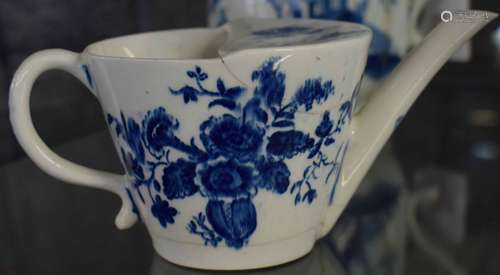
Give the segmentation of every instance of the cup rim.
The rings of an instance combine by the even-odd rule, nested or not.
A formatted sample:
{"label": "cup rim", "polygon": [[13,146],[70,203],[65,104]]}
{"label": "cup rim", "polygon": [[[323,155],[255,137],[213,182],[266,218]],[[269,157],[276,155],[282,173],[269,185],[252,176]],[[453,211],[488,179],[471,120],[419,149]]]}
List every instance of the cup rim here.
{"label": "cup rim", "polygon": [[[126,44],[125,40],[136,41],[147,37],[157,39],[162,36],[178,33],[180,34],[189,32],[193,34],[200,33],[219,32],[225,32],[229,34],[232,22],[227,23],[221,26],[213,28],[207,27],[182,28],[134,33],[112,37],[91,43],[84,49],[83,53],[91,57],[101,59],[105,59],[148,61],[190,62],[196,61],[201,62],[220,61],[221,57],[226,57],[238,53],[245,52],[245,54],[253,51],[270,50],[283,51],[298,50],[306,48],[311,49],[328,45],[349,42],[347,41],[359,40],[368,36],[372,38],[372,30],[367,26],[362,24],[344,21],[311,19],[273,19],[251,18],[244,18],[241,20],[258,20],[262,22],[281,22],[286,25],[290,23],[303,25],[314,24],[319,24],[330,27],[349,27],[357,32],[352,35],[334,37],[321,41],[298,44],[279,46],[266,46],[251,48],[243,48],[231,51],[227,51],[227,41],[221,44],[218,50],[218,55],[211,57],[195,57],[191,58],[173,57],[135,56],[130,51],[130,55],[116,54],[104,54],[98,52],[100,47],[118,47],[116,46],[110,46],[105,44],[119,43]],[[123,50],[128,50],[124,46]]]}

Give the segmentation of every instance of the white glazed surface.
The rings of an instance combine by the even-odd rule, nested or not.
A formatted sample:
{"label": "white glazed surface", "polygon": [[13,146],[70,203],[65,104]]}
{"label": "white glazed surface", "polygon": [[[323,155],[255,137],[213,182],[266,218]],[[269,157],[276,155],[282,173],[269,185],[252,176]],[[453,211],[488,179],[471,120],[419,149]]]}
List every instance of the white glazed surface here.
{"label": "white glazed surface", "polygon": [[[359,115],[352,117],[351,111],[356,99],[357,88],[365,65],[371,33],[361,26],[358,34],[329,41],[322,40],[317,43],[231,50],[219,57],[217,52],[225,35],[220,29],[203,31],[199,29],[141,34],[93,44],[81,55],[62,50],[47,50],[34,54],[21,65],[12,82],[9,102],[13,129],[21,145],[37,165],[46,172],[67,182],[99,188],[114,192],[121,197],[123,204],[116,221],[118,228],[127,228],[137,220],[136,210],[151,234],[155,250],[169,261],[187,266],[209,269],[244,269],[264,267],[290,261],[307,253],[317,239],[330,230],[383,145],[399,121],[431,78],[458,46],[485,25],[487,21],[465,24],[441,24],[387,80],[375,97]],[[35,132],[29,112],[29,95],[34,81],[43,71],[55,68],[66,70],[85,83],[101,104],[117,149],[128,172],[125,176],[90,169],[63,159],[50,150]],[[233,189],[229,192],[207,185],[202,175],[214,167],[227,152],[216,157],[202,138],[201,125],[206,121],[227,114],[238,116],[245,114],[246,106],[262,89],[265,64],[271,64],[274,77],[282,78],[285,89],[279,104],[295,103],[293,125],[272,126],[269,120],[256,122],[265,134],[257,154],[285,164],[287,168],[279,167],[281,182],[260,177],[255,186],[244,191]],[[159,149],[172,151],[167,157],[162,153],[163,164],[152,156],[156,151],[147,136],[130,140],[127,135],[136,127],[146,132],[150,114],[161,111],[160,107],[179,122],[173,132],[185,151],[174,150],[171,135],[167,139],[170,143]],[[161,171],[182,159],[193,162],[193,147],[208,151],[208,155],[196,153],[196,176],[187,176],[197,187],[188,194],[184,187],[176,189],[172,199],[168,197]],[[286,151],[294,154],[278,156],[279,142],[269,149],[273,134],[286,130],[299,132],[303,140],[322,140],[321,154],[314,154],[311,146]],[[303,194],[296,201],[293,185],[307,174],[306,170],[318,156],[326,156],[329,164],[319,165],[309,185],[316,190],[316,197],[310,199]],[[229,87],[242,87],[246,89],[238,98],[230,98],[237,107],[231,110],[219,104],[207,107]],[[143,175],[160,183],[158,188],[138,181],[134,161],[138,162],[139,147],[144,150]],[[316,97],[308,108],[297,100],[297,93],[309,83],[322,83],[307,93]],[[318,131],[326,116],[342,129],[337,132],[329,131],[324,139],[334,137],[327,146]],[[198,215],[203,215],[211,237],[194,234],[191,225]],[[259,98],[258,105],[272,119],[272,113],[265,98]],[[146,169],[147,163],[165,165],[159,171]],[[257,157],[241,160],[246,165],[257,165]],[[285,191],[277,185],[264,185],[270,183],[283,183],[284,177],[288,180]],[[252,174],[267,175],[257,166],[252,166]],[[296,28],[286,36],[310,31]],[[346,114],[344,124],[336,120]],[[255,109],[248,109],[255,121]],[[239,167],[238,173],[244,179],[245,174]],[[268,29],[275,22],[269,20]],[[209,91],[219,91],[217,96]],[[491,12],[490,20],[496,16]]]}
{"label": "white glazed surface", "polygon": [[[351,100],[364,68],[371,33],[367,31],[356,37],[312,45],[289,47],[277,47],[258,49],[233,50],[222,58],[191,60],[151,60],[147,56],[133,55],[143,59],[111,58],[98,56],[102,50],[110,50],[92,45],[83,56],[88,64],[95,83],[95,90],[105,114],[111,114],[117,118],[122,111],[126,118],[131,117],[140,122],[145,113],[158,107],[164,107],[168,113],[179,120],[181,126],[176,134],[181,140],[188,141],[193,137],[196,144],[201,145],[199,137],[199,125],[211,115],[219,116],[228,112],[222,107],[206,108],[212,97],[199,97],[196,103],[185,104],[181,97],[173,95],[169,92],[168,87],[176,89],[188,84],[193,85],[186,72],[198,66],[209,75],[203,84],[207,89],[216,87],[218,78],[222,79],[227,87],[242,85],[247,88],[239,100],[246,103],[253,95],[255,84],[251,79],[252,71],[258,68],[271,57],[279,57],[279,70],[286,73],[286,89],[283,102],[291,101],[295,91],[303,84],[305,79],[320,77],[325,80],[332,80],[335,86],[335,93],[321,104],[315,104],[313,108],[306,113],[296,112],[295,129],[312,134],[321,120],[323,113],[327,110],[337,110],[342,102]],[[184,243],[190,247],[197,245],[199,250],[211,254],[209,260],[202,264],[195,261],[181,262],[183,257],[172,259],[173,255],[165,257],[181,264],[204,268],[250,268],[264,265],[272,265],[302,255],[308,251],[321,232],[321,218],[328,204],[328,199],[333,183],[323,184],[327,172],[325,168],[318,172],[317,184],[318,198],[314,203],[294,205],[294,197],[287,193],[280,195],[269,192],[259,192],[253,200],[257,213],[257,228],[248,242],[241,250],[206,247],[201,239],[186,230],[186,226],[194,216],[204,209],[208,199],[198,194],[181,200],[172,200],[171,205],[181,213],[175,216],[175,223],[162,227],[151,213],[151,201],[142,204],[134,191],[133,196],[137,204],[144,222],[156,242],[179,242],[179,247]],[[278,260],[273,260],[275,253],[266,254],[265,258],[259,258],[259,249],[250,248],[262,246],[262,251],[272,243],[278,243],[297,238],[303,251],[290,251],[290,257],[276,256]],[[285,161],[291,173],[289,181],[293,183],[301,179],[305,168],[311,161],[304,153]],[[335,145],[324,151],[332,157],[348,139],[350,135],[349,129],[345,128],[336,140]],[[221,265],[214,263],[220,255],[218,251],[234,255],[234,260]],[[167,42],[162,45],[165,52],[174,52],[178,50]],[[169,253],[168,246],[154,245],[161,254]],[[112,132],[117,148],[124,146],[123,142]],[[171,151],[171,160],[183,156]],[[253,258],[254,264],[242,264],[248,258]],[[254,253],[248,251],[255,251],[255,256],[248,257],[247,253]],[[175,254],[179,253],[179,249],[170,251]],[[130,46],[129,51],[134,53]]]}

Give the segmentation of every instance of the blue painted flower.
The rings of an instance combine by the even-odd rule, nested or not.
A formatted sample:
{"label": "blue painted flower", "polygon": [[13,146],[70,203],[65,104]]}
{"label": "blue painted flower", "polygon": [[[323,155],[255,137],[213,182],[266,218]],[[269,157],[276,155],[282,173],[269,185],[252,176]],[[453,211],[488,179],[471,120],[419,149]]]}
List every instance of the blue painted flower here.
{"label": "blue painted flower", "polygon": [[222,161],[212,165],[206,165],[208,166],[199,172],[202,186],[203,185],[205,193],[212,197],[238,197],[244,195],[248,195],[251,190],[253,178],[252,168],[247,167],[230,160],[231,161]]}
{"label": "blue painted flower", "polygon": [[223,238],[228,246],[237,249],[241,248],[256,229],[257,223],[256,210],[251,200],[247,198],[233,200],[230,204],[220,200],[210,200],[207,205],[206,212],[208,220],[215,232]]}
{"label": "blue painted flower", "polygon": [[243,122],[230,114],[226,114],[221,117],[211,117],[200,126],[200,138],[207,151],[212,159],[216,158],[221,155],[231,159],[236,159],[241,162],[247,162],[255,159],[263,141],[264,129],[258,127],[251,122]]}
{"label": "blue painted flower", "polygon": [[325,137],[329,135],[333,127],[333,124],[331,120],[330,119],[330,114],[327,110],[323,115],[322,119],[320,123],[317,127],[315,131],[316,136],[321,137]]}
{"label": "blue painted flower", "polygon": [[283,194],[288,189],[289,183],[290,172],[286,164],[282,161],[276,161],[278,162],[270,161],[263,161],[258,163],[257,168],[259,172],[259,180],[257,184],[258,186],[274,192],[278,194]]}
{"label": "blue painted flower", "polygon": [[128,118],[127,123],[127,125],[126,140],[130,148],[134,154],[135,155],[135,159],[140,163],[144,163],[145,158],[144,149],[141,140],[141,130],[139,124],[135,122],[132,118]]}
{"label": "blue painted flower", "polygon": [[165,147],[171,143],[174,136],[173,132],[178,129],[179,123],[176,119],[167,113],[163,107],[160,107],[148,112],[142,122],[144,131],[143,136],[145,143],[151,154],[158,158],[162,156],[165,152]]}
{"label": "blue painted flower", "polygon": [[314,79],[307,79],[304,84],[304,85],[300,87],[297,91],[295,95],[295,100],[299,105],[304,106],[306,111],[309,111],[312,107],[313,103],[315,102],[319,104],[327,100],[329,96],[334,94],[334,86],[331,80],[322,83],[321,77]]}
{"label": "blue painted flower", "polygon": [[272,107],[276,108],[280,106],[285,92],[285,82],[286,74],[278,70],[276,63],[278,60],[278,58],[270,58],[257,70],[252,73],[252,81],[258,81],[258,83],[253,94],[257,97],[261,97],[270,109]]}
{"label": "blue painted flower", "polygon": [[172,224],[176,221],[174,221],[174,216],[178,215],[178,211],[174,208],[169,205],[168,201],[164,200],[163,201],[159,195],[157,195],[153,202],[152,206],[151,207],[151,212],[155,218],[157,218],[159,222],[162,227],[166,228],[168,223]]}
{"label": "blue painted flower", "polygon": [[299,131],[293,130],[289,130],[287,131],[279,131],[272,134],[270,138],[266,148],[267,152],[276,156],[290,158],[294,157],[297,153],[303,153],[314,145],[314,139],[310,138],[309,135]]}
{"label": "blue painted flower", "polygon": [[194,178],[196,174],[196,163],[184,160],[185,159],[178,159],[176,162],[172,163],[167,167],[163,170],[162,183],[163,181],[163,191],[166,196],[169,200],[175,199],[179,199],[191,196],[198,191],[198,187],[194,184]]}

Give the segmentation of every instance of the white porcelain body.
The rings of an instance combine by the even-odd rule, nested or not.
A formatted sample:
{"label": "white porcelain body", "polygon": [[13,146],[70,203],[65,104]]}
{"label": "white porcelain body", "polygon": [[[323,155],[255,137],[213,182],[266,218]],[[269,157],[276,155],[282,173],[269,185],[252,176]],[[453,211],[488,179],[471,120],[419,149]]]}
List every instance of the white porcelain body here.
{"label": "white porcelain body", "polygon": [[[343,102],[350,101],[361,76],[365,63],[370,36],[368,32],[355,38],[309,46],[290,48],[251,49],[227,56],[224,63],[222,59],[172,61],[168,60],[145,60],[110,58],[83,54],[95,83],[95,91],[105,113],[118,117],[122,111],[126,118],[131,117],[140,123],[147,111],[163,106],[181,124],[175,135],[187,143],[194,137],[194,143],[203,149],[203,143],[200,139],[200,125],[210,116],[220,117],[226,114],[235,114],[222,107],[206,107],[214,98],[199,96],[197,102],[184,103],[183,98],[169,92],[169,88],[178,89],[186,85],[196,85],[186,73],[198,66],[209,76],[202,84],[208,90],[216,90],[218,78],[222,80],[226,87],[245,86],[246,90],[238,100],[243,105],[253,97],[256,83],[251,80],[252,73],[271,58],[280,58],[275,63],[286,76],[283,103],[292,102],[295,91],[308,79],[319,78],[334,81],[335,93],[324,102],[316,105],[306,113],[296,113],[294,129],[313,136],[325,110],[337,110]],[[328,205],[328,200],[334,184],[334,178],[325,184],[325,177],[332,167],[318,170],[318,178],[311,183],[317,191],[318,196],[314,203],[294,204],[295,193],[278,194],[261,189],[252,199],[257,215],[255,231],[248,240],[248,244],[240,249],[229,247],[222,242],[215,248],[204,244],[204,240],[185,229],[193,217],[204,211],[209,199],[199,194],[182,199],[170,200],[170,205],[179,211],[174,223],[163,227],[152,214],[150,198],[143,203],[136,192],[131,192],[140,214],[152,237],[155,248],[165,258],[182,265],[205,268],[226,269],[252,268],[278,264],[302,256],[311,249],[315,240],[321,236],[323,216],[328,207],[336,207],[335,203]],[[290,185],[302,179],[304,170],[315,159],[308,159],[306,154],[300,154],[292,158],[284,160],[291,174],[289,178]],[[323,151],[332,159],[336,152],[346,146],[350,131],[347,126],[336,139],[336,144]],[[185,158],[185,154],[171,149],[170,160]],[[123,141],[112,132],[117,147],[124,146]],[[163,51],[171,53],[177,49],[164,43]],[[147,188],[142,186],[140,191],[147,195]],[[127,183],[129,190],[134,190],[129,179]],[[162,182],[161,170],[156,180]],[[276,128],[267,132],[273,132],[281,129]],[[190,31],[186,29],[186,35],[190,36]]]}
{"label": "white porcelain body", "polygon": [[[360,115],[353,116],[352,111],[368,52],[372,32],[361,26],[330,21],[250,20],[218,29],[191,29],[141,34],[99,42],[90,46],[81,55],[62,50],[47,50],[34,54],[21,65],[12,82],[10,97],[11,122],[20,144],[41,169],[63,181],[109,190],[119,195],[124,202],[115,222],[120,229],[130,227],[140,216],[151,235],[156,251],[167,260],[186,266],[209,269],[244,269],[266,267],[293,260],[309,252],[315,240],[326,234],[332,227],[380,149],[411,104],[456,47],[487,22],[465,25],[441,25],[419,49],[387,81],[385,86]],[[128,175],[116,175],[87,168],[59,157],[44,144],[34,129],[29,113],[29,96],[34,81],[43,71],[56,68],[66,70],[81,80],[99,100],[119,154]]]}

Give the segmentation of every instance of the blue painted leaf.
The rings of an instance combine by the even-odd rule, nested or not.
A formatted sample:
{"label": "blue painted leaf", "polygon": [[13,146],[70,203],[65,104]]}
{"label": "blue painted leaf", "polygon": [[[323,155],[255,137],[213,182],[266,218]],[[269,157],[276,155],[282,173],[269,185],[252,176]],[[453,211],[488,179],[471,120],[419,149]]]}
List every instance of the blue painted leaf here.
{"label": "blue painted leaf", "polygon": [[226,92],[226,88],[224,83],[221,78],[218,78],[217,81],[217,88],[220,94],[224,96]]}
{"label": "blue painted leaf", "polygon": [[278,113],[277,107],[276,109],[274,106],[271,106],[270,109],[273,114],[278,115],[277,113]]}
{"label": "blue painted leaf", "polygon": [[234,98],[239,97],[244,90],[245,89],[239,86],[237,86],[235,87],[229,88],[226,92],[226,96]]}
{"label": "blue painted leaf", "polygon": [[300,204],[301,198],[300,193],[296,193],[298,194],[295,196],[294,204],[297,205],[299,202]]}
{"label": "blue painted leaf", "polygon": [[272,126],[275,127],[279,127],[281,128],[294,126],[294,122],[289,120],[283,120],[279,121],[276,121],[272,123]]}
{"label": "blue painted leaf", "polygon": [[236,104],[233,100],[222,98],[220,99],[216,99],[210,102],[208,106],[209,108],[219,105],[224,107],[230,110],[234,110],[236,108]]}
{"label": "blue painted leaf", "polygon": [[317,154],[319,151],[321,147],[321,142],[317,142],[314,146],[310,151],[309,156],[308,154],[308,159],[310,159],[317,155]]}
{"label": "blue painted leaf", "polygon": [[303,178],[305,178],[309,172],[312,167],[311,165],[307,167],[306,168],[303,172]]}
{"label": "blue painted leaf", "polygon": [[268,120],[268,116],[266,112],[260,107],[260,103],[261,101],[259,99],[253,98],[245,105],[243,112],[247,120],[256,120],[264,123],[265,124]]}
{"label": "blue painted leaf", "polygon": [[195,70],[198,75],[200,75],[202,72],[201,68],[199,66],[195,66]]}
{"label": "blue painted leaf", "polygon": [[197,148],[197,146],[196,146],[194,137],[192,137],[190,141],[190,145],[193,147]]}
{"label": "blue painted leaf", "polygon": [[189,229],[191,232],[195,232],[197,228],[197,226],[195,222],[194,221],[190,221],[190,223],[188,225]]}
{"label": "blue painted leaf", "polygon": [[292,112],[281,112],[280,115],[280,117],[283,117],[287,119],[294,119],[294,114],[296,113]]}
{"label": "blue painted leaf", "polygon": [[160,183],[156,180],[153,181],[153,186],[157,192],[160,192],[161,191],[161,187]]}
{"label": "blue painted leaf", "polygon": [[200,212],[199,215],[199,221],[202,223],[204,223],[206,216],[204,215]]}
{"label": "blue painted leaf", "polygon": [[196,73],[192,71],[188,70],[190,71],[187,71],[187,73],[188,77],[192,78],[196,78]]}
{"label": "blue painted leaf", "polygon": [[190,102],[191,101],[197,102],[195,101],[197,101],[197,97],[195,93],[184,93],[183,96],[184,101],[186,104]]}
{"label": "blue painted leaf", "polygon": [[188,85],[185,86],[178,90],[176,90],[169,88],[170,92],[175,95],[179,95],[181,94],[185,95],[188,94],[191,98],[191,95],[196,95],[199,91],[193,87]]}
{"label": "blue painted leaf", "polygon": [[267,152],[273,155],[283,157],[290,158],[294,157],[297,153],[302,153],[314,146],[314,140],[309,135],[299,131],[293,130],[289,130],[285,131],[280,131],[274,132],[268,140],[269,141],[266,147]]}
{"label": "blue painted leaf", "polygon": [[311,190],[311,195],[309,195],[309,199],[308,201],[310,205],[317,196],[317,194],[316,190]]}
{"label": "blue painted leaf", "polygon": [[335,139],[332,137],[328,137],[329,138],[326,138],[324,143],[327,147],[328,146],[332,144],[335,143]]}
{"label": "blue painted leaf", "polygon": [[209,76],[205,73],[201,73],[199,76],[199,80],[202,81],[206,80],[208,77]]}
{"label": "blue painted leaf", "polygon": [[291,187],[290,192],[290,194],[293,194],[295,190],[298,186],[299,182],[294,183]]}
{"label": "blue painted leaf", "polygon": [[312,189],[310,190],[305,193],[303,199],[302,197],[302,202],[304,202],[307,198],[307,202],[310,204],[312,203],[317,196],[316,190]]}
{"label": "blue painted leaf", "polygon": [[259,108],[258,109],[254,111],[256,111],[255,115],[258,121],[263,122],[261,123],[267,124],[268,119],[268,115],[267,114],[263,109]]}
{"label": "blue painted leaf", "polygon": [[321,122],[319,124],[316,128],[315,132],[316,136],[323,138],[331,134],[331,131],[333,127],[333,123],[330,118],[330,112],[326,111],[327,112],[324,112]]}

